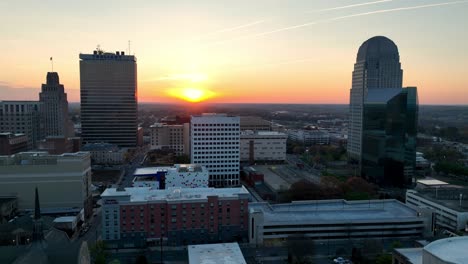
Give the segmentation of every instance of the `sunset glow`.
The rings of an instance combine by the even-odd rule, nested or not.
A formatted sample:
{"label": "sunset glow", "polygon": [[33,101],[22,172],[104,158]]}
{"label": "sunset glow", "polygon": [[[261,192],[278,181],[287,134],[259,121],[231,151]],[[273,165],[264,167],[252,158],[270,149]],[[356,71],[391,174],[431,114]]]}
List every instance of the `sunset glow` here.
{"label": "sunset glow", "polygon": [[[446,0],[394,1],[334,0],[294,1],[265,0],[232,2],[228,1],[119,1],[115,8],[130,12],[115,12],[113,1],[84,1],[70,3],[58,0],[55,4],[33,1],[5,1],[0,3],[0,23],[7,26],[0,28],[2,39],[0,47],[4,52],[0,67],[0,99],[5,100],[36,100],[45,76],[52,68],[49,58],[53,56],[53,71],[58,72],[70,102],[80,102],[79,53],[93,53],[97,45],[110,52],[123,51],[136,56],[138,69],[138,101],[167,103],[178,101],[224,103],[259,103],[348,104],[352,78],[351,74],[357,50],[363,41],[373,36],[387,36],[396,43],[400,52],[404,86],[417,86],[421,104],[468,104],[466,68],[464,62],[468,60],[468,34],[463,34],[461,25],[467,25],[468,1]],[[88,25],[99,25],[100,33]],[[54,39],[54,45],[50,45],[50,39]],[[147,34],[156,31],[156,36]],[[91,13],[88,6],[93,6]]]}
{"label": "sunset glow", "polygon": [[204,101],[214,96],[214,92],[205,89],[197,88],[185,88],[181,89],[173,89],[168,92],[169,96],[180,99],[184,100],[184,101],[196,103],[199,102]]}

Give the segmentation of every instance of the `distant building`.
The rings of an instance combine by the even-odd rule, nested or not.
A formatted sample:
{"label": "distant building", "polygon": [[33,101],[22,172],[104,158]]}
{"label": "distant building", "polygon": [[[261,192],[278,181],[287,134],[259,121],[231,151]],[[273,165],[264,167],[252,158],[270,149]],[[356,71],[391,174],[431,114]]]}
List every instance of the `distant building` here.
{"label": "distant building", "polygon": [[49,136],[39,142],[38,145],[38,150],[41,151],[46,151],[50,154],[55,155],[57,155],[65,153],[71,153],[79,151],[80,147],[81,147],[80,142],[80,140],[75,140],[75,138],[69,138],[62,136]]}
{"label": "distant building", "polygon": [[98,49],[91,54],[80,54],[80,89],[81,99],[80,103],[81,107],[81,135],[83,144],[104,142],[117,145],[120,147],[136,147],[137,143],[137,67],[135,55],[127,55],[123,52],[110,53],[104,52]]}
{"label": "distant building", "polygon": [[379,36],[370,39],[363,43],[359,49],[353,73],[352,88],[350,92],[350,122],[348,136],[348,144],[347,148],[350,159],[359,164],[360,174],[368,180],[383,186],[390,186],[403,187],[411,185],[415,169],[418,108],[417,89],[414,87],[402,88],[403,73],[399,59],[398,47],[388,38]]}
{"label": "distant building", "polygon": [[79,212],[83,207],[85,210],[85,216],[89,216],[92,211],[90,155],[86,152],[68,153],[60,155],[50,155],[45,152],[25,152],[9,156],[0,156],[0,196],[5,197],[16,197],[18,200],[18,210],[32,210],[34,207],[34,190],[37,186],[41,193],[41,207],[42,213]]}
{"label": "distant building", "polygon": [[43,126],[41,112],[41,103],[34,101],[0,101],[0,133],[9,132],[17,134],[19,133],[27,135],[28,141],[28,149],[33,149],[37,147],[37,142],[43,138]]}
{"label": "distant building", "polygon": [[432,188],[429,188],[417,190],[407,190],[406,195],[406,204],[419,208],[428,208],[434,210],[435,214],[435,226],[446,229],[454,232],[462,230],[468,230],[468,189],[464,188],[456,188],[444,187],[438,184]]}
{"label": "distant building", "polygon": [[256,116],[240,116],[240,130],[243,131],[249,130],[252,131],[270,131],[272,130],[272,126],[270,121],[268,121]]}
{"label": "distant building", "polygon": [[103,203],[102,210],[102,239],[111,247],[144,247],[148,245],[153,245],[162,241],[172,246],[179,246],[200,243],[229,242],[246,240],[248,229],[248,206],[249,192],[243,187],[238,188],[172,188],[165,190],[157,190],[149,188],[108,188],[101,195]]}
{"label": "distant building", "polygon": [[216,244],[194,245],[188,246],[188,252],[189,264],[206,264],[210,263],[223,264],[247,264],[238,243],[220,243]]}
{"label": "distant building", "polygon": [[287,134],[289,139],[295,142],[298,142],[304,144],[305,146],[320,145],[326,145],[330,143],[330,136],[328,132],[327,131],[316,128],[308,128],[310,129],[288,130],[286,132]]}
{"label": "distant building", "polygon": [[59,136],[66,137],[73,136],[72,124],[68,117],[68,106],[67,95],[64,91],[64,86],[59,81],[59,77],[57,72],[48,72],[46,84],[42,84],[42,88],[39,94],[39,100],[42,104],[42,113],[44,128],[44,136]]}
{"label": "distant building", "polygon": [[468,263],[467,259],[468,237],[464,236],[459,237],[453,237],[437,240],[430,243],[422,248],[397,248],[393,250],[393,264],[451,264],[455,263],[463,264]]}
{"label": "distant building", "polygon": [[142,127],[138,127],[137,132],[137,146],[143,146],[144,144],[144,131]]}
{"label": "distant building", "polygon": [[204,166],[193,164],[175,164],[174,166],[168,167],[154,167],[138,168],[134,173],[133,187],[150,187],[154,189],[163,189],[176,187],[177,188],[208,188],[209,172]]}
{"label": "distant building", "polygon": [[286,134],[274,131],[259,131],[255,132],[248,130],[241,132],[240,138],[240,158],[242,162],[248,162],[252,164],[256,162],[284,162],[286,159],[286,146],[287,136]]}
{"label": "distant building", "polygon": [[189,137],[190,129],[190,123],[180,124],[171,124],[171,125],[160,123],[156,123],[150,126],[151,149],[173,150],[176,155],[189,155],[190,151]]}
{"label": "distant building", "polygon": [[249,243],[254,244],[262,244],[269,241],[280,241],[292,237],[302,236],[314,240],[335,240],[364,238],[369,239],[376,238],[381,239],[414,238],[431,235],[432,229],[432,215],[430,211],[421,209],[417,210],[395,200],[350,201],[340,200],[322,200],[318,201],[299,201],[286,204],[251,203],[249,207]]}
{"label": "distant building", "polygon": [[0,133],[0,155],[10,155],[29,150],[28,149],[28,139],[26,135],[22,134],[4,133]]}
{"label": "distant building", "polygon": [[91,153],[91,162],[93,165],[98,164],[116,165],[124,163],[127,151],[126,149],[120,149],[117,145],[106,143],[88,143],[81,147],[81,151],[86,151]]}
{"label": "distant building", "polygon": [[224,114],[203,114],[201,115],[195,115],[191,117],[190,137],[191,139],[191,163],[198,164],[205,166],[208,170],[210,175],[210,186],[219,187],[238,186],[240,183],[239,179],[240,155],[240,120],[238,116],[231,116]]}

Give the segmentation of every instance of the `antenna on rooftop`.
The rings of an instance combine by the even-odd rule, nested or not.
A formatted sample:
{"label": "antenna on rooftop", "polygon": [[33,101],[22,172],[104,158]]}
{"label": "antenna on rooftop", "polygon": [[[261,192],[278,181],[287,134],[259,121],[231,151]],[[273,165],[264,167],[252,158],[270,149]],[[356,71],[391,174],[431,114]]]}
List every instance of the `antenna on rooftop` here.
{"label": "antenna on rooftop", "polygon": [[51,72],[53,72],[53,57],[50,57],[51,67]]}
{"label": "antenna on rooftop", "polygon": [[132,41],[128,40],[128,54],[131,55],[131,42]]}

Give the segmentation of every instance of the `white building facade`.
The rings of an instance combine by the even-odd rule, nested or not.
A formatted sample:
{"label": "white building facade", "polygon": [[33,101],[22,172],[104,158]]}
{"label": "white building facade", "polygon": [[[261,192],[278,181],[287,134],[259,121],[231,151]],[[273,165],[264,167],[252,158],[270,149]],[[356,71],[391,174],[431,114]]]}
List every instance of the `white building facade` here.
{"label": "white building facade", "polygon": [[284,162],[286,159],[286,146],[287,136],[286,134],[274,131],[259,131],[255,132],[251,131],[242,131],[240,138],[240,158],[242,162],[248,162],[253,163],[259,161],[270,162]]}
{"label": "white building facade", "polygon": [[[461,203],[468,198],[467,192],[461,193],[456,189],[446,191],[441,188],[435,189],[435,188],[429,191],[436,194],[440,200],[435,199],[421,193],[419,193],[424,191],[407,190],[406,195],[406,204],[420,208],[428,208],[434,210],[436,216],[435,221],[436,225],[450,230],[456,232],[456,231],[468,229],[468,210],[457,206],[460,202],[466,209],[466,205]],[[447,199],[447,195],[453,197],[452,203]]]}
{"label": "white building facade", "polygon": [[239,177],[240,157],[240,120],[239,116],[231,116],[224,114],[201,114],[203,115],[191,116],[191,123],[190,133],[191,143],[191,162],[195,164],[199,164],[204,166],[208,169],[210,176],[209,182],[211,186],[217,187],[238,186],[240,183]]}

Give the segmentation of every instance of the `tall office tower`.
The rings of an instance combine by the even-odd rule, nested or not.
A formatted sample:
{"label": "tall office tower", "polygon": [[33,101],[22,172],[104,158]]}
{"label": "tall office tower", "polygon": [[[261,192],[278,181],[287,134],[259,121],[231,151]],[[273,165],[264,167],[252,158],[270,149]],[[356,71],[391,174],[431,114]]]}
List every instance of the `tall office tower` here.
{"label": "tall office tower", "polygon": [[98,49],[91,54],[80,54],[80,79],[81,85],[80,89],[81,99],[81,118],[82,140],[83,144],[101,142],[115,144],[121,147],[135,147],[137,143],[137,68],[135,55],[127,55],[123,52],[109,53],[104,52]]}
{"label": "tall office tower", "polygon": [[347,151],[350,158],[358,162],[361,158],[362,147],[363,107],[364,99],[367,94],[369,88],[402,88],[402,79],[403,73],[399,59],[399,55],[397,46],[389,38],[378,36],[369,39],[362,44],[359,49],[352,77],[352,88],[350,92],[350,121],[349,126]]}
{"label": "tall office tower", "polygon": [[403,187],[411,185],[414,171],[416,156],[416,143],[418,108],[417,89],[414,87],[402,88],[402,74],[397,46],[386,37],[374,37],[363,43],[359,50],[353,74],[353,81],[350,99],[350,125],[348,141],[349,158],[358,162],[361,176],[382,186],[390,186]]}
{"label": "tall office tower", "polygon": [[61,136],[66,137],[70,136],[69,131],[68,106],[67,95],[64,91],[64,86],[59,83],[59,77],[57,72],[48,72],[46,84],[42,84],[42,89],[39,95],[39,100],[42,104],[42,111],[44,127],[44,136]]}
{"label": "tall office tower", "polygon": [[215,187],[239,186],[240,148],[240,120],[239,116],[229,116],[225,114],[201,114],[203,115],[192,116],[190,129],[191,163],[203,165],[209,170],[209,185]]}
{"label": "tall office tower", "polygon": [[37,143],[43,138],[43,125],[41,121],[41,103],[36,101],[0,101],[0,133],[5,132],[18,133],[25,134],[28,138],[28,149],[33,149],[37,147]]}

